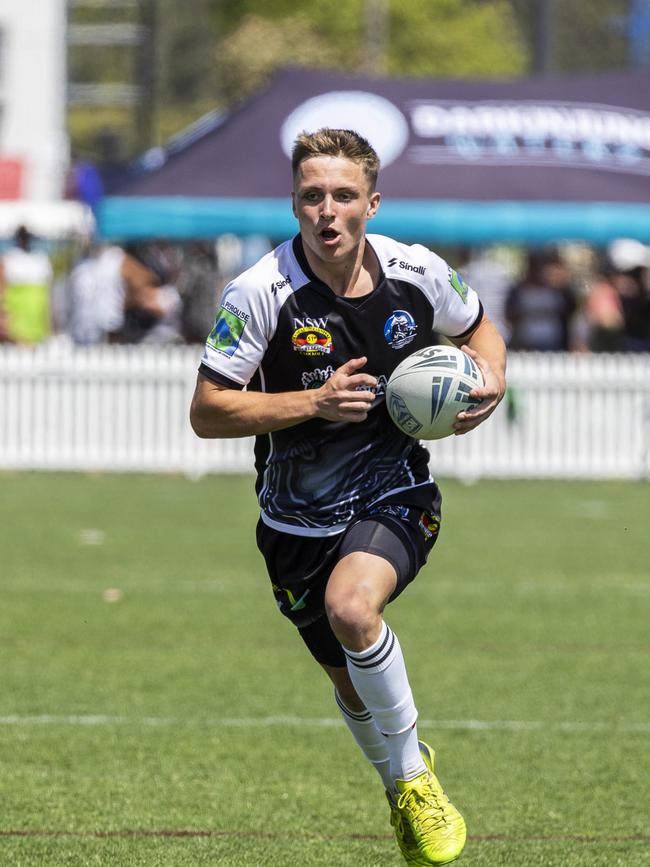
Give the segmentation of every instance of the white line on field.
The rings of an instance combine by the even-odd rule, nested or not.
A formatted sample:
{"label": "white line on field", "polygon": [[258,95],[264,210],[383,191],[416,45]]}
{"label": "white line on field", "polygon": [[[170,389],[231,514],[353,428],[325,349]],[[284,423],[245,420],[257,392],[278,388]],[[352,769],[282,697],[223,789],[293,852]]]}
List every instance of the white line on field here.
{"label": "white line on field", "polygon": [[[131,717],[115,715],[10,715],[0,716],[0,725],[9,726],[58,725],[97,726],[105,725],[148,726],[192,726],[216,728],[265,728],[277,726],[312,728],[343,727],[343,721],[337,718],[313,718],[283,715],[260,717],[192,719],[183,719],[167,717]],[[418,728],[464,731],[542,731],[585,732],[650,733],[650,722],[626,723],[616,723],[601,721],[554,721],[496,720],[431,720],[419,719]]]}
{"label": "white line on field", "polygon": [[[494,596],[497,591],[530,595],[537,594],[546,596],[550,594],[582,595],[595,593],[650,594],[650,583],[645,576],[634,573],[625,573],[618,576],[590,576],[588,581],[578,580],[571,576],[553,576],[543,577],[538,580],[505,580],[488,576],[483,580],[461,580],[437,578],[433,584],[414,582],[409,588],[409,594],[429,598],[432,590],[440,592],[450,589],[457,594]],[[230,593],[240,593],[241,584],[228,578],[208,581],[178,580],[174,582],[157,584],[137,582],[131,579],[117,582],[122,595],[196,595]],[[78,594],[90,596],[100,596],[106,588],[93,582],[76,581],[59,581],[55,586],[36,583],[25,586],[21,576],[15,583],[3,586],[3,592],[22,596],[30,594]]]}

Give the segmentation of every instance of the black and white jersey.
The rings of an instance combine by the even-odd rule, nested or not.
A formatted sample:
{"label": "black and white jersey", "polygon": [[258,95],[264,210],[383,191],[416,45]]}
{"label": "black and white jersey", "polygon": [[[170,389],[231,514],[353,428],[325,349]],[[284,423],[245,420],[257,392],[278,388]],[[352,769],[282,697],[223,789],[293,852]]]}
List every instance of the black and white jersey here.
{"label": "black and white jersey", "polygon": [[382,235],[366,236],[382,270],[375,290],[360,298],[339,297],[310,270],[299,235],[279,246],[225,287],[215,324],[205,345],[199,372],[221,386],[274,393],[319,387],[347,360],[362,356],[369,358],[363,371],[377,377],[376,399],[365,422],[347,423],[315,419],[256,438],[257,491],[263,521],[275,529],[299,535],[325,536],[341,532],[353,517],[376,501],[397,498],[406,503],[418,504],[418,487],[429,486],[428,453],[418,442],[401,433],[388,416],[384,397],[387,380],[396,366],[411,353],[433,343],[432,331],[457,338],[472,332],[484,313],[477,295],[445,261],[421,245],[408,246]]}

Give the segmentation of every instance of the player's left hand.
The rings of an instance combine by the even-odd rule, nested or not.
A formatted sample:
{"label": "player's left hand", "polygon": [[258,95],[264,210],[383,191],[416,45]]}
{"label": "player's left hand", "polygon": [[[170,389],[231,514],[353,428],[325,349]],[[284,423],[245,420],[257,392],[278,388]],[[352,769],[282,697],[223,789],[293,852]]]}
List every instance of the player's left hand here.
{"label": "player's left hand", "polygon": [[473,408],[459,413],[454,424],[455,436],[467,433],[475,428],[492,414],[505,393],[505,382],[500,380],[491,368],[487,361],[478,353],[466,345],[460,348],[473,359],[483,374],[484,386],[471,391],[469,396],[482,399],[480,403]]}

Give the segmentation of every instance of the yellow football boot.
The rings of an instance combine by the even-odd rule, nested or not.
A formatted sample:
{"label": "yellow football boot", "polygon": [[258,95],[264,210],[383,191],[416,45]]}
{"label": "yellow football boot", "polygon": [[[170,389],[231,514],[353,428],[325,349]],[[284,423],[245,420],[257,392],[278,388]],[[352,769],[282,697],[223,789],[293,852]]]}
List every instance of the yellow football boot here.
{"label": "yellow football boot", "polygon": [[[387,790],[386,795],[391,810],[390,823],[394,830],[397,842],[406,864],[415,867],[425,867],[432,863],[428,860],[423,860],[417,843],[409,825],[403,821],[402,816],[397,807],[397,798]],[[419,741],[418,744],[421,755],[426,766],[432,774],[434,770],[435,753],[433,749],[423,741]]]}
{"label": "yellow football boot", "polygon": [[386,795],[391,809],[390,823],[393,828],[399,848],[407,865],[413,865],[413,867],[420,867],[429,863],[421,860],[418,846],[412,833],[409,826],[404,823],[400,813],[397,809],[394,797],[390,792],[386,791]]}
{"label": "yellow football boot", "polygon": [[409,781],[396,780],[397,800],[391,802],[391,823],[395,829],[398,843],[407,864],[423,867],[446,864],[456,859],[461,853],[466,841],[466,826],[461,814],[449,801],[433,771],[434,751],[421,741],[420,750],[427,766],[426,771]]}

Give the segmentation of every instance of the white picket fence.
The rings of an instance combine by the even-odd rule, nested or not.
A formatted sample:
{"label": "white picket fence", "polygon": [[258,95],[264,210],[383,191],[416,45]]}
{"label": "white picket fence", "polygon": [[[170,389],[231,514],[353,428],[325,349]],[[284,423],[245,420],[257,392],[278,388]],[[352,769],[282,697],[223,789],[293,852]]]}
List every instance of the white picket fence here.
{"label": "white picket fence", "polygon": [[[195,381],[200,349],[193,347],[110,346],[79,349],[61,341],[34,348],[0,347],[0,469],[182,472],[195,477],[207,473],[252,472],[252,439],[198,440],[188,422],[188,408]],[[514,402],[509,409],[505,400],[490,421],[468,436],[430,443],[432,469],[435,475],[472,479],[484,477],[517,478],[650,478],[650,355],[560,355],[514,354],[510,356],[509,381]]]}

